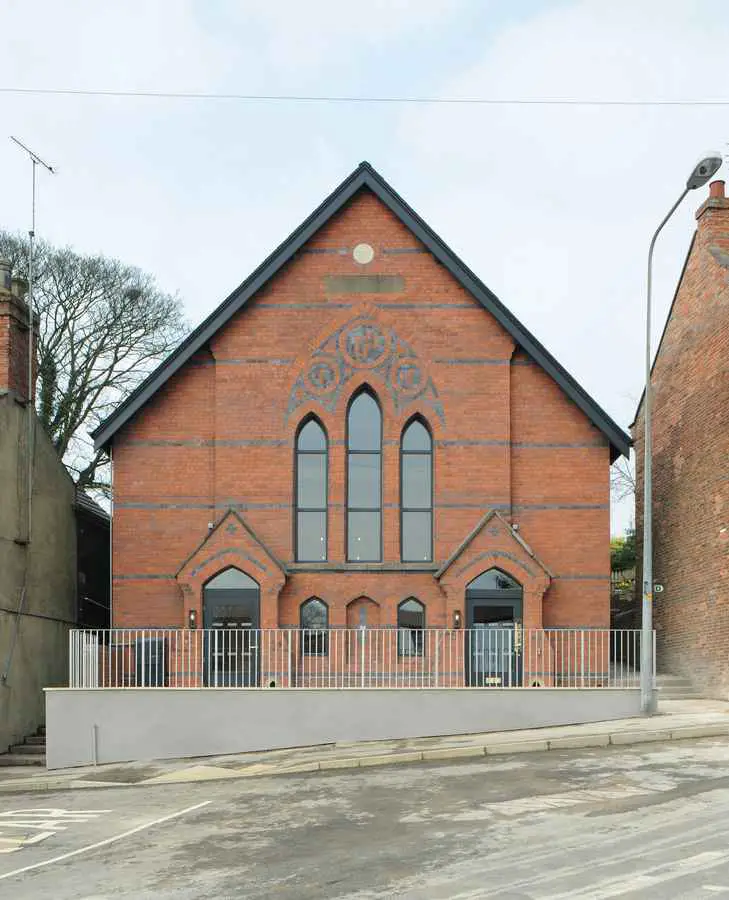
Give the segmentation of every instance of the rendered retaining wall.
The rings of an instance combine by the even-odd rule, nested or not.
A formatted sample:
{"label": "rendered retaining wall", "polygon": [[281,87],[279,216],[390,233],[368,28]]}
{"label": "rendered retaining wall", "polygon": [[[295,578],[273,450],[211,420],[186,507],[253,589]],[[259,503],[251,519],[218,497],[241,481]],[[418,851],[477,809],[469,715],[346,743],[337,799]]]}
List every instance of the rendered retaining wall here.
{"label": "rendered retaining wall", "polygon": [[365,741],[509,730],[602,721],[638,716],[640,709],[640,691],[621,689],[358,689],[336,690],[306,689],[56,689],[46,690],[47,762],[49,770],[90,764],[227,754],[347,741]]}

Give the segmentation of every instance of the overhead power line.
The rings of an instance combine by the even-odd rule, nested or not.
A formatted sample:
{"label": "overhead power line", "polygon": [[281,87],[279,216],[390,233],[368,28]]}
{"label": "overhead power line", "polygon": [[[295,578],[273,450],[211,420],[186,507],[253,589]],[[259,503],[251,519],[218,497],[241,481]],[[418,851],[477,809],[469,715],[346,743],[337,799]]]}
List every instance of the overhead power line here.
{"label": "overhead power line", "polygon": [[714,107],[729,106],[729,98],[619,99],[543,97],[539,98],[509,97],[430,97],[408,96],[339,96],[283,94],[259,94],[129,90],[95,90],[89,89],[0,87],[0,94],[157,99],[166,100],[226,101],[266,103],[395,104],[501,106],[564,106],[587,107]]}

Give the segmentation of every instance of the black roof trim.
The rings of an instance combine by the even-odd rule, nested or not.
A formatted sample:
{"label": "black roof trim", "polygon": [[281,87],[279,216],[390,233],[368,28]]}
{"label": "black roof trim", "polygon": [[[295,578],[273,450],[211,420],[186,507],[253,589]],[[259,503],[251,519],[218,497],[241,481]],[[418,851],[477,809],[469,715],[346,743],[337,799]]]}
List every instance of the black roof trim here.
{"label": "black roof trim", "polygon": [[286,264],[305,243],[363,188],[371,190],[427,248],[433,255],[476,300],[499,321],[520,347],[542,367],[606,437],[611,445],[611,458],[629,454],[631,439],[584,390],[577,382],[420,217],[367,162],[362,162],[324,201],[217,309],[192,332],[92,434],[97,449],[107,446],[115,435],[164,384],[177,371],[258,291]]}
{"label": "black roof trim", "polygon": [[82,490],[76,487],[74,504],[77,511],[85,512],[93,516],[107,525],[110,523],[110,514],[105,510],[92,498]]}

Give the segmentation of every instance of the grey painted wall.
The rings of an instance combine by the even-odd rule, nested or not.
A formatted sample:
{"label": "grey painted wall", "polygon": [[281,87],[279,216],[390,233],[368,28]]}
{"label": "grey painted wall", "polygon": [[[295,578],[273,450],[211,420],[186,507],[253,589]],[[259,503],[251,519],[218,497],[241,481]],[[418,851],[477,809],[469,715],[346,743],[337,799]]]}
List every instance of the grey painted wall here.
{"label": "grey painted wall", "polygon": [[[0,752],[19,741],[44,721],[43,687],[67,683],[68,623],[75,620],[76,586],[76,532],[73,506],[74,487],[41,426],[36,419],[34,465],[33,532],[30,550],[16,540],[26,537],[27,409],[7,394],[0,394]],[[18,619],[16,612],[23,582],[25,557],[29,551],[29,574],[24,614]],[[17,639],[7,680],[2,682],[17,626]]]}
{"label": "grey painted wall", "polygon": [[344,741],[374,740],[507,730],[610,720],[639,715],[640,695],[638,690],[506,689],[431,689],[427,690],[373,689],[324,690],[316,689],[125,689],[58,689],[46,691],[48,769],[93,764],[96,740],[96,762],[103,763],[225,754]]}

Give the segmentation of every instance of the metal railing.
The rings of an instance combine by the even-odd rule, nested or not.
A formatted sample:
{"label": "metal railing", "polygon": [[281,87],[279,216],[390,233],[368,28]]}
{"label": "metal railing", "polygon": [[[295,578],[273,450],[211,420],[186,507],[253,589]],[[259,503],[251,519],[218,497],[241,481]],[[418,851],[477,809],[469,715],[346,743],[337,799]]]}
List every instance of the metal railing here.
{"label": "metal railing", "polygon": [[518,625],[464,629],[367,628],[314,630],[294,629],[135,629],[73,630],[70,634],[69,688],[122,688],[129,687],[170,688],[229,687],[266,688],[440,688],[511,687],[626,688],[639,686],[640,630],[577,629],[525,629]]}

